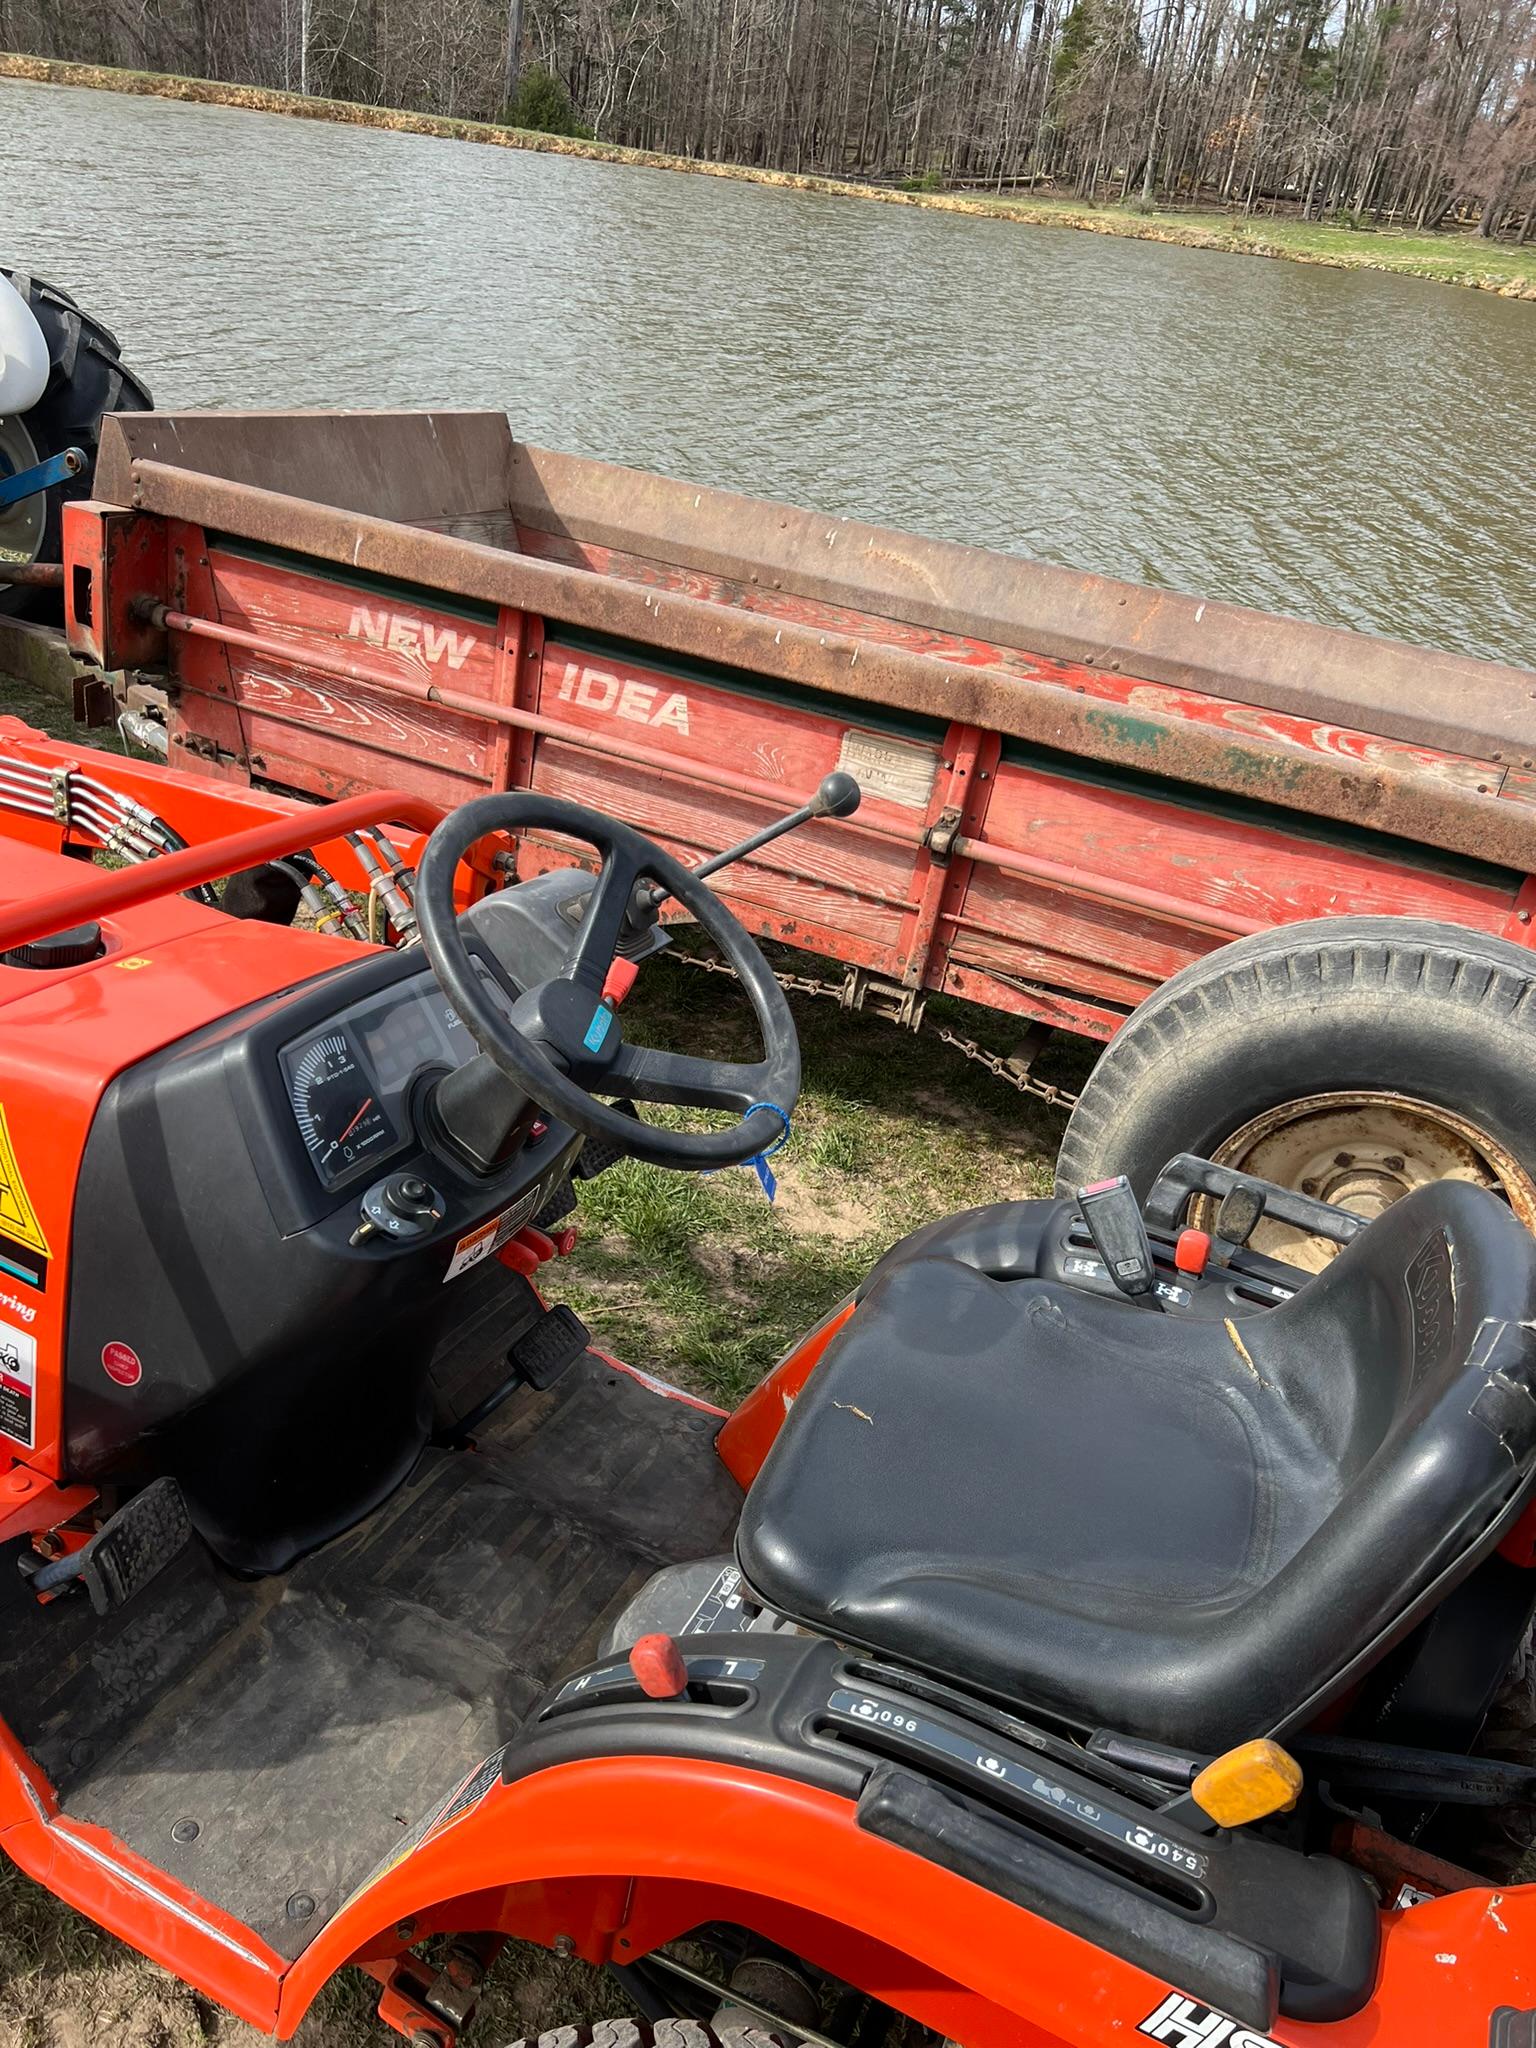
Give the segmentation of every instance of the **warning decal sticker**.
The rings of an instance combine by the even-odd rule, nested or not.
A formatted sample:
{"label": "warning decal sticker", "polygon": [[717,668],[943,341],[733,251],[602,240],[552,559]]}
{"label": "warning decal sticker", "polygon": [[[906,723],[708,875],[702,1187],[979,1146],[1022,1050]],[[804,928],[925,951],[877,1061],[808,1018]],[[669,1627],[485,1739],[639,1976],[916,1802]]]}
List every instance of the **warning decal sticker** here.
{"label": "warning decal sticker", "polygon": [[30,1334],[8,1323],[0,1322],[0,1431],[29,1448],[34,1448],[34,1399],[36,1368],[36,1341]]}
{"label": "warning decal sticker", "polygon": [[543,1186],[542,1181],[501,1214],[459,1239],[444,1277],[445,1283],[488,1258],[504,1246],[541,1204]]}
{"label": "warning decal sticker", "polygon": [[[49,1247],[22,1179],[6,1123],[4,1109],[0,1106],[0,1235],[21,1253],[35,1255],[28,1263],[35,1271],[37,1258],[45,1261],[51,1256]],[[20,1272],[16,1275],[40,1286],[41,1279],[33,1280],[30,1272]]]}

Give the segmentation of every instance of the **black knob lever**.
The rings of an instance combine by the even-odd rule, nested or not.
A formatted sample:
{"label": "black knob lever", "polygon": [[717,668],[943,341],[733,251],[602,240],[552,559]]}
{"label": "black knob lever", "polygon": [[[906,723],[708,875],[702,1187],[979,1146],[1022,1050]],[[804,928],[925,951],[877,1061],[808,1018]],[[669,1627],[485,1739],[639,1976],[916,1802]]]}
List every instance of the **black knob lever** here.
{"label": "black knob lever", "polygon": [[1150,1241],[1136,1197],[1127,1178],[1122,1175],[1090,1184],[1077,1191],[1077,1198],[1085,1224],[1111,1280],[1123,1294],[1145,1306],[1161,1310],[1162,1304],[1157,1291],[1157,1276]]}
{"label": "black knob lever", "polygon": [[[844,771],[832,771],[824,777],[810,800],[743,841],[698,864],[692,871],[697,876],[706,877],[755,852],[792,829],[817,818],[847,818],[858,809],[862,799],[862,790],[856,779]],[[658,884],[641,885],[646,907],[653,912],[666,900],[669,892]]]}

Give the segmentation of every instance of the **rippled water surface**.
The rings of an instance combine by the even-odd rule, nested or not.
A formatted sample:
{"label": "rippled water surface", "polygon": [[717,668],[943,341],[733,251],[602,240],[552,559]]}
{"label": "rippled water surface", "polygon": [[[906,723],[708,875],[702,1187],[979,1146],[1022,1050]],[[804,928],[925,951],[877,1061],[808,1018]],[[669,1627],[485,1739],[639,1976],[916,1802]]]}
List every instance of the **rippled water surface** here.
{"label": "rippled water surface", "polygon": [[104,314],[164,406],[493,405],[536,442],[944,536],[1536,666],[1536,306],[1397,277],[1312,268],[253,114],[0,82],[0,257],[62,281]]}

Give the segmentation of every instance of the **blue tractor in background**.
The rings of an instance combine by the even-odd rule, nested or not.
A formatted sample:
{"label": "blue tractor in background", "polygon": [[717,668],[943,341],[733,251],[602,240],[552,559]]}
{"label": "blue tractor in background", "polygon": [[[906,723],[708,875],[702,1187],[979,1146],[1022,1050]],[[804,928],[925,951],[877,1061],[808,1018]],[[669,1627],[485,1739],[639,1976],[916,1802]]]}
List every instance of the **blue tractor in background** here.
{"label": "blue tractor in background", "polygon": [[63,290],[18,270],[0,268],[0,612],[56,613],[61,576],[60,523],[63,502],[89,492],[101,419],[108,413],[151,408],[149,389],[122,363],[116,338]]}

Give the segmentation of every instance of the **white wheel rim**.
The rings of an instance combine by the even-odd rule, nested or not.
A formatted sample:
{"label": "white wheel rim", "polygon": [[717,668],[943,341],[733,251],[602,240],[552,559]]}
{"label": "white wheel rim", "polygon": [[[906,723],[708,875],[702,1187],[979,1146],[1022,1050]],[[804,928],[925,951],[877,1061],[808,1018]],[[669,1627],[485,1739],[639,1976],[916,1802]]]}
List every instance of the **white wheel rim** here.
{"label": "white wheel rim", "polygon": [[[1212,1153],[1213,1160],[1373,1219],[1415,1188],[1444,1178],[1466,1181],[1500,1192],[1526,1227],[1536,1233],[1536,1181],[1497,1140],[1459,1114],[1391,1091],[1344,1091],[1306,1096],[1278,1106],[1247,1122]],[[1267,1219],[1262,1219],[1251,1240],[1254,1249],[1314,1272],[1326,1266],[1340,1249],[1334,1242]]]}

